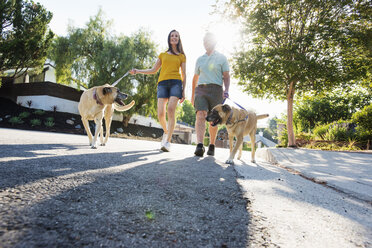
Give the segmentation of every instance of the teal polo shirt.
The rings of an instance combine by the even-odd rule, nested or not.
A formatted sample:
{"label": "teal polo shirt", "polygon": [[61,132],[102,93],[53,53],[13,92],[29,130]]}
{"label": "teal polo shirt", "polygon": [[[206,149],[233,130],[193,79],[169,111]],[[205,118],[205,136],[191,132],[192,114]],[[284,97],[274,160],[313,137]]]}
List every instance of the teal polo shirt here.
{"label": "teal polo shirt", "polygon": [[216,51],[215,51],[209,56],[205,54],[198,58],[196,63],[195,70],[195,75],[199,75],[199,79],[198,84],[212,84],[223,85],[223,72],[229,71],[229,65],[226,57],[222,54]]}

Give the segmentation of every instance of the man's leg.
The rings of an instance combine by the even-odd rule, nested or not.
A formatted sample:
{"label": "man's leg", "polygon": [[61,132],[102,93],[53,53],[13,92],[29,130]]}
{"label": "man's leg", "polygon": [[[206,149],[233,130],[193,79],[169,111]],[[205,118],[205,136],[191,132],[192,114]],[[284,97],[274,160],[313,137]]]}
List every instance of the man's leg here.
{"label": "man's leg", "polygon": [[218,126],[214,126],[214,127],[210,124],[209,123],[209,127],[210,143],[211,145],[215,145],[215,143],[217,135],[218,130]]}
{"label": "man's leg", "polygon": [[214,127],[210,124],[209,123],[209,128],[210,142],[209,147],[207,152],[207,156],[208,155],[214,156],[215,144],[216,138],[218,131],[218,126],[214,126]]}
{"label": "man's leg", "polygon": [[196,116],[195,129],[196,127],[197,142],[198,144],[204,142],[204,137],[206,129],[205,126],[206,119],[207,113],[206,111],[197,111]]}
{"label": "man's leg", "polygon": [[203,156],[205,150],[203,145],[205,132],[205,124],[206,120],[205,120],[207,113],[207,111],[197,111],[196,114],[196,121],[195,125],[197,138],[197,146],[194,154],[197,156]]}

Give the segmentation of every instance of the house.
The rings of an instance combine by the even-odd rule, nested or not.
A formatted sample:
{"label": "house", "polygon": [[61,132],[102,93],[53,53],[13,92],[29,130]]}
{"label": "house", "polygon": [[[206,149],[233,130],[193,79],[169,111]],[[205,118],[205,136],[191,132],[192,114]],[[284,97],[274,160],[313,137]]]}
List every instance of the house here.
{"label": "house", "polygon": [[[79,114],[78,105],[81,95],[84,89],[82,88],[78,89],[77,85],[72,87],[56,83],[55,68],[52,64],[46,63],[41,73],[37,74],[32,73],[32,68],[31,70],[14,79],[6,76],[2,78],[3,82],[0,88],[0,97],[7,98],[25,107],[40,109],[47,111],[55,111],[75,114]],[[156,120],[151,117],[140,116],[135,114],[126,123],[156,128],[161,128],[161,125]],[[184,123],[177,123],[173,134],[189,144],[191,144],[191,133],[195,129]],[[123,122],[124,118],[122,114],[114,114],[113,120]],[[10,70],[4,73],[10,75],[14,74],[14,70]]]}

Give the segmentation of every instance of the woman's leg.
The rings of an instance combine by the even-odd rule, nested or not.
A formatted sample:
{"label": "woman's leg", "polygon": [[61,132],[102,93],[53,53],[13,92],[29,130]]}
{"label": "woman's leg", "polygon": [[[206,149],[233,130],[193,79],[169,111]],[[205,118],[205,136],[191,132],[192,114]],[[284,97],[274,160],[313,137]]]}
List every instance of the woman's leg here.
{"label": "woman's leg", "polygon": [[159,122],[163,129],[164,133],[164,134],[168,134],[166,119],[166,105],[168,101],[168,98],[158,98],[158,106],[157,104],[158,116]]}
{"label": "woman's leg", "polygon": [[167,111],[168,119],[168,142],[171,142],[172,135],[175,127],[176,118],[175,115],[176,109],[179,99],[178,97],[172,96],[169,99]]}

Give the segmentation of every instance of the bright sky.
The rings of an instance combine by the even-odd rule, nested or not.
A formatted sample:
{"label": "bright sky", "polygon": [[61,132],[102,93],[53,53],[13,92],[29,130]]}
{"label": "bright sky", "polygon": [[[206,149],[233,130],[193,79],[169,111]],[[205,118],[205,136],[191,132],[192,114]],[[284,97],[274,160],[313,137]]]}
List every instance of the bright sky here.
{"label": "bright sky", "polygon": [[[52,31],[58,35],[63,36],[67,34],[67,27],[69,23],[76,27],[83,27],[88,22],[90,17],[95,16],[98,12],[100,6],[104,13],[104,19],[113,21],[113,33],[117,35],[130,35],[141,27],[151,32],[153,40],[158,44],[159,52],[163,50],[167,47],[167,37],[170,31],[174,29],[179,31],[187,59],[186,69],[187,73],[187,87],[186,98],[190,100],[191,96],[191,86],[195,63],[198,57],[205,53],[202,40],[204,35],[207,30],[214,32],[218,39],[216,50],[224,54],[230,59],[235,47],[239,47],[239,27],[218,15],[212,14],[215,0],[130,0],[51,0],[34,0],[40,2],[47,10],[53,12],[53,18],[50,24]],[[243,92],[236,83],[237,80],[231,77],[230,98],[246,108],[254,109],[258,114],[268,113],[272,119],[275,115],[280,118],[280,115],[286,111],[286,103],[261,99],[254,99]],[[267,122],[268,118],[260,121],[260,126]]]}

